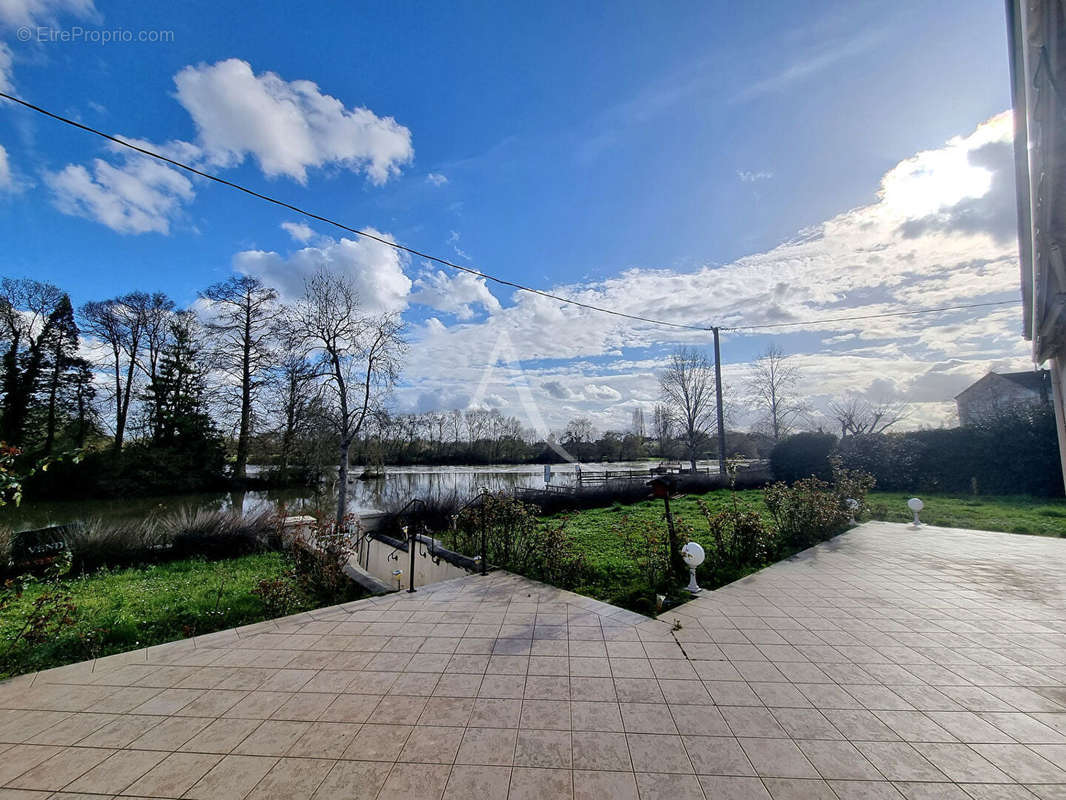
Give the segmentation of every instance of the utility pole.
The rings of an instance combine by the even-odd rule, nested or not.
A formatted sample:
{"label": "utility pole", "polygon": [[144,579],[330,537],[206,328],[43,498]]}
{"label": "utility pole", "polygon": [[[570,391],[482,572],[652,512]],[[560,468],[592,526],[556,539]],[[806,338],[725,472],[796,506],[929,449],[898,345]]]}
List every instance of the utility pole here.
{"label": "utility pole", "polygon": [[719,474],[723,479],[726,475],[726,441],[725,434],[721,366],[719,327],[712,327],[714,343],[714,359],[716,386],[717,421],[718,435],[718,450]]}

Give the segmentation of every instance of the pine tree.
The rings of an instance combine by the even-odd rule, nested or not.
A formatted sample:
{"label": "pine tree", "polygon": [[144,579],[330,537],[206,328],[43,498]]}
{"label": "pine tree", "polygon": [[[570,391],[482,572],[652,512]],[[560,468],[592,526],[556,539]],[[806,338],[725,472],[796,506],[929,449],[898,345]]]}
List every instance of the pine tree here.
{"label": "pine tree", "polygon": [[82,360],[78,356],[79,331],[69,297],[64,294],[47,321],[41,344],[42,357],[36,379],[37,384],[33,400],[33,416],[43,417],[44,441],[42,448],[44,454],[51,454],[55,446],[57,433],[65,420],[69,420],[74,414],[72,388]]}

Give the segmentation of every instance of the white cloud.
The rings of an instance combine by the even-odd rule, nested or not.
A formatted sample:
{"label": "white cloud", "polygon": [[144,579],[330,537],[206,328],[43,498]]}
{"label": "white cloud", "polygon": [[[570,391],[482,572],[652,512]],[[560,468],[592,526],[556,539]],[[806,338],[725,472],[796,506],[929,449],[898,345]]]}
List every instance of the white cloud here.
{"label": "white cloud", "polygon": [[606,384],[586,384],[584,388],[584,393],[586,397],[599,401],[614,402],[619,400],[623,397],[619,391]]}
{"label": "white cloud", "polygon": [[92,0],[0,0],[0,25],[12,28],[55,22],[61,14],[70,14],[83,18],[96,17],[96,10]]}
{"label": "white cloud", "polygon": [[772,179],[775,173],[764,170],[755,171],[737,170],[737,177],[743,182],[752,183],[760,181]]}
{"label": "white cloud", "polygon": [[453,314],[460,320],[470,320],[475,314],[474,306],[479,306],[486,312],[492,313],[500,309],[500,303],[487,287],[484,279],[466,272],[447,273],[442,270],[432,272],[425,272],[414,281],[415,292],[410,297],[412,302],[426,305],[443,312]]}
{"label": "white cloud", "polygon": [[[323,269],[349,275],[358,291],[361,303],[367,311],[399,311],[406,308],[412,284],[403,269],[406,262],[402,253],[378,242],[366,238],[334,240],[326,238],[317,246],[305,247],[285,257],[277,253],[252,250],[238,253],[233,259],[236,271],[258,277],[271,286],[275,287],[286,300],[303,296],[304,282],[318,271]],[[389,235],[367,227],[369,233],[391,240]]]}
{"label": "white cloud", "polygon": [[0,144],[0,190],[10,190],[13,186],[13,180],[8,159],[8,155],[6,149]]}
{"label": "white cloud", "polygon": [[[726,327],[890,312],[992,300],[1010,300],[1017,296],[1017,245],[1008,233],[1014,223],[1009,206],[1014,192],[1008,154],[1011,137],[1009,114],[1002,114],[940,148],[905,159],[885,174],[879,198],[869,205],[846,211],[770,250],[723,265],[690,271],[631,269],[604,280],[552,287],[553,293],[632,314],[673,321]],[[523,370],[498,368],[485,390],[508,398],[511,382],[525,377],[553,428],[582,413],[594,417],[599,427],[623,427],[631,403],[653,404],[657,393],[656,374],[665,351],[679,342],[708,347],[709,335],[623,321],[526,293],[517,293],[483,320],[462,319],[418,329],[407,374],[417,377],[420,391],[445,396],[457,386],[479,384],[487,356],[504,335],[513,345]],[[907,424],[937,424],[950,419],[953,393],[995,364],[1025,364],[1026,352],[1016,306],[997,309],[814,325],[752,333],[725,333],[726,382],[743,386],[748,365],[734,362],[753,357],[772,336],[798,357],[807,380],[802,389],[817,409],[849,391],[877,393],[887,387],[918,404]],[[934,370],[935,366],[958,360],[947,378]]]}
{"label": "white cloud", "polygon": [[448,183],[448,179],[444,174],[431,172],[426,175],[426,182],[436,186],[440,186]]}
{"label": "white cloud", "polygon": [[280,227],[292,237],[296,241],[302,243],[308,242],[314,234],[313,230],[308,224],[301,222],[287,222],[282,222]]}
{"label": "white cloud", "polygon": [[100,222],[117,232],[138,234],[148,232],[169,233],[172,221],[180,212],[183,205],[194,197],[191,181],[181,173],[156,160],[143,156],[132,154],[122,157],[117,166],[102,159],[95,159],[90,168],[72,164],[57,172],[45,172],[45,182],[52,189],[54,205],[64,213]]}
{"label": "white cloud", "polygon": [[13,60],[10,48],[2,42],[0,42],[0,91],[12,94],[14,87],[12,75],[13,65]]}
{"label": "white cloud", "polygon": [[198,139],[213,164],[232,167],[252,155],[267,176],[285,175],[306,184],[308,168],[335,166],[366,174],[373,184],[383,184],[414,158],[410,131],[390,117],[381,117],[361,106],[349,109],[337,98],[322,93],[316,84],[307,80],[286,81],[273,72],[254,74],[249,63],[235,58],[209,65],[187,66],[176,75],[177,99],[191,115],[198,129]]}

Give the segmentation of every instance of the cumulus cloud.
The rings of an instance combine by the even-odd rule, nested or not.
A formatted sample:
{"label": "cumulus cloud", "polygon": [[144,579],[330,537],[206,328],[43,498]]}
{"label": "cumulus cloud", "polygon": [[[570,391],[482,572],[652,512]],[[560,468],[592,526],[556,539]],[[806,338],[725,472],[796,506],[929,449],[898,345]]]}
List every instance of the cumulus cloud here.
{"label": "cumulus cloud", "polygon": [[[370,312],[401,311],[407,307],[412,281],[404,274],[405,258],[401,252],[373,240],[361,238],[355,239],[342,238],[338,240],[326,239],[317,246],[303,248],[286,256],[278,253],[253,250],[240,252],[234,258],[234,268],[241,273],[255,276],[277,289],[284,299],[293,299],[303,295],[305,281],[320,270],[333,271],[350,276],[359,294],[360,302]],[[391,241],[390,235],[368,228],[368,232]]]}
{"label": "cumulus cloud", "polygon": [[282,222],[280,227],[286,232],[295,240],[301,243],[305,243],[310,240],[314,233],[313,229],[306,223],[298,222],[287,222]]}
{"label": "cumulus cloud", "polygon": [[426,175],[426,182],[436,186],[440,186],[448,183],[448,179],[444,174],[431,172]]}
{"label": "cumulus cloud", "polygon": [[[1016,307],[813,325],[812,320],[1017,298],[1017,247],[1012,233],[1015,215],[1004,199],[1012,194],[1007,156],[1012,136],[1010,114],[1004,113],[940,147],[903,160],[884,175],[876,202],[840,214],[798,234],[788,242],[729,264],[688,271],[634,268],[603,280],[551,287],[553,293],[632,314],[691,324],[737,326],[798,321],[794,328],[726,333],[726,382],[741,387],[746,380],[747,363],[730,363],[753,358],[772,333],[789,352],[796,352],[808,381],[802,389],[817,409],[849,392],[874,393],[888,389],[921,405],[909,420],[910,425],[937,424],[950,419],[953,393],[996,363],[1026,363]],[[479,383],[488,353],[504,335],[513,343],[517,362],[554,427],[565,423],[570,416],[591,415],[603,428],[623,426],[632,402],[654,404],[663,354],[677,344],[709,345],[707,333],[681,331],[625,321],[518,292],[483,320],[460,319],[419,329],[408,372],[419,377],[419,387]],[[508,385],[520,374],[499,369],[485,390],[507,396]],[[932,366],[960,360],[948,376],[930,372]]]}
{"label": "cumulus cloud", "polygon": [[235,58],[215,63],[184,67],[175,77],[177,99],[192,117],[198,130],[198,140],[213,165],[234,166],[249,156],[255,158],[266,176],[287,176],[306,184],[308,169],[335,166],[365,174],[373,184],[382,184],[400,172],[400,168],[414,158],[410,131],[391,117],[380,117],[365,107],[348,108],[337,98],[322,93],[314,82],[304,80],[286,81],[273,72],[254,73],[249,63]]}
{"label": "cumulus cloud", "polygon": [[442,270],[431,272],[425,272],[414,281],[415,290],[410,297],[412,302],[426,305],[443,312],[453,314],[460,320],[470,320],[475,314],[475,306],[480,306],[484,311],[491,313],[500,309],[500,303],[487,287],[484,279],[466,272],[447,273]]}
{"label": "cumulus cloud", "polygon": [[549,395],[557,399],[570,399],[575,396],[573,391],[557,380],[543,382],[541,386]]}
{"label": "cumulus cloud", "polygon": [[72,164],[57,172],[46,172],[44,178],[53,193],[54,205],[64,213],[96,221],[120,233],[135,234],[150,232],[169,234],[172,221],[194,194],[190,180],[181,173],[158,161],[139,155],[120,156],[117,164],[95,158],[90,168]]}
{"label": "cumulus cloud", "polygon": [[610,402],[614,402],[619,400],[623,397],[619,391],[606,384],[585,384],[584,391],[585,396],[594,400]]}

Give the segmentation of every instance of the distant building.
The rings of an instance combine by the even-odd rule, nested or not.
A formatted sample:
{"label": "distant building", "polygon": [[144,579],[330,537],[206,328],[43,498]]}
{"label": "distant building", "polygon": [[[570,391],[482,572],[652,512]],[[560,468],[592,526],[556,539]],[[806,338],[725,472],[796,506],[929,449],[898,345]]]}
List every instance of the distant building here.
{"label": "distant building", "polygon": [[1040,405],[1047,406],[1051,404],[1051,377],[1048,369],[1013,373],[988,373],[955,397],[960,424],[967,425],[979,422],[1007,409]]}

